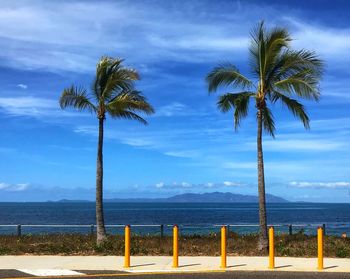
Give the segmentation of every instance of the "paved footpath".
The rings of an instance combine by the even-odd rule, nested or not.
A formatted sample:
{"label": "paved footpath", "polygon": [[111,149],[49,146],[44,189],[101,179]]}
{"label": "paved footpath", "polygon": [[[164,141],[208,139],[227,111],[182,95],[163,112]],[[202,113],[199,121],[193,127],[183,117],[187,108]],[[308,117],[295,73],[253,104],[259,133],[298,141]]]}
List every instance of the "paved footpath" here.
{"label": "paved footpath", "polygon": [[[226,271],[221,271],[206,272],[204,271],[198,272],[193,271],[172,273],[158,272],[136,273],[130,273],[114,271],[104,271],[101,275],[101,271],[89,271],[85,274],[58,276],[43,276],[38,278],[43,279],[95,279],[126,279],[126,277],[131,277],[131,279],[159,279],[163,278],[170,279],[174,279],[178,278],[185,279],[350,279],[350,273],[343,273],[339,272],[335,273],[329,272],[291,272],[287,271],[283,272],[269,271]],[[14,270],[0,270],[0,279],[37,279],[32,275]]]}
{"label": "paved footpath", "polygon": [[181,277],[188,278],[272,278],[350,278],[350,259],[328,258],[324,260],[324,270],[320,272],[316,271],[317,259],[313,258],[302,258],[276,257],[276,269],[270,272],[267,267],[268,261],[268,257],[227,257],[227,263],[228,267],[225,269],[220,269],[220,257],[179,257],[179,268],[172,268],[172,257],[160,256],[139,256],[131,257],[131,268],[123,268],[123,257],[111,256],[0,256],[0,278],[37,277],[37,276],[50,277],[64,276],[67,278],[93,277],[104,278],[116,278],[128,276],[139,278]]}

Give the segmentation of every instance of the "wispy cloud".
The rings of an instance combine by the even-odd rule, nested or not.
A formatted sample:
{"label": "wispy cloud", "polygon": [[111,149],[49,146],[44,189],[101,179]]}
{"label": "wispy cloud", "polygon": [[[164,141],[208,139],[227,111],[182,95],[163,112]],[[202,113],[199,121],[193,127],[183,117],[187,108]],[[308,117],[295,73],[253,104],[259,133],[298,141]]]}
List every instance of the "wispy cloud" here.
{"label": "wispy cloud", "polygon": [[[23,1],[4,1],[0,13],[0,30],[2,53],[0,57],[7,65],[15,68],[42,69],[53,71],[65,71],[88,72],[92,70],[98,57],[104,53],[118,54],[128,58],[132,52],[131,63],[143,64],[147,62],[165,59],[169,60],[201,62],[209,59],[213,61],[224,58],[222,54],[231,53],[246,49],[249,37],[246,32],[240,32],[234,36],[232,30],[242,30],[242,23],[237,17],[247,18],[248,14],[235,12],[230,19],[218,13],[214,20],[219,22],[214,25],[207,21],[211,15],[207,6],[198,1],[192,3],[174,2],[174,13],[161,1],[144,2],[139,1],[132,5],[123,1],[114,2],[106,1],[90,2],[70,1],[39,1],[34,4]],[[236,3],[229,3],[230,8],[236,9]],[[101,44],[100,41],[108,41],[108,44]],[[198,13],[197,9],[202,9],[203,13]],[[115,22],[118,22],[118,28],[115,28]],[[104,15],[96,18],[96,14]]]}
{"label": "wispy cloud", "polygon": [[193,35],[190,37],[184,37],[179,40],[175,40],[179,38],[164,38],[155,36],[149,37],[149,41],[161,48],[172,49],[187,50],[191,51],[195,50],[216,51],[230,51],[238,50],[240,51],[247,48],[249,45],[249,36],[232,38],[214,37],[198,37],[197,35]]}
{"label": "wispy cloud", "polygon": [[[58,121],[66,123],[61,136],[70,139],[78,137],[70,134],[70,129],[88,137],[79,139],[85,141],[86,147],[45,145],[50,148],[50,158],[45,154],[40,154],[40,164],[51,165],[68,163],[54,159],[58,153],[73,151],[80,157],[87,150],[95,150],[95,144],[88,146],[97,135],[96,119],[87,114],[60,109],[54,96],[36,86],[39,77],[42,84],[62,90],[66,82],[85,83],[92,76],[98,58],[104,54],[123,57],[126,63],[138,69],[144,78],[136,84],[156,107],[156,114],[148,118],[150,124],[147,128],[128,122],[106,120],[105,138],[108,146],[121,143],[123,151],[143,156],[155,157],[168,171],[160,179],[164,181],[153,185],[157,178],[148,178],[147,184],[157,193],[158,189],[175,189],[179,191],[207,189],[230,189],[242,184],[237,180],[256,183],[256,124],[253,111],[237,133],[233,132],[232,114],[220,115],[215,106],[216,96],[206,97],[205,74],[219,62],[230,60],[247,75],[249,31],[262,16],[267,19],[266,24],[270,27],[277,25],[289,28],[294,39],[293,46],[316,50],[327,62],[327,68],[322,86],[322,95],[327,95],[316,105],[305,102],[312,120],[310,133],[302,131],[299,121],[288,122],[278,107],[275,111],[277,131],[275,140],[264,136],[264,149],[267,184],[272,180],[282,181],[284,188],[291,181],[308,181],[315,176],[321,181],[348,181],[350,123],[346,103],[348,99],[347,81],[348,53],[350,37],[350,29],[330,24],[320,17],[317,21],[309,21],[297,7],[290,12],[285,10],[289,5],[277,5],[257,2],[223,1],[218,5],[212,1],[160,1],[102,1],[51,1],[39,0],[34,2],[3,0],[0,14],[0,63],[13,74],[3,88],[11,91],[0,97],[1,116],[25,116],[56,124]],[[15,119],[8,124],[15,128],[32,119]],[[131,181],[121,177],[117,182],[128,184],[140,183],[140,189],[144,187],[143,181]],[[209,182],[194,184],[188,181],[197,181],[199,176],[204,181],[224,181],[219,183]],[[83,119],[62,118],[67,116],[90,116]],[[15,138],[15,129],[10,129],[8,138]],[[3,142],[2,154],[11,152]],[[28,149],[34,150],[35,143],[28,143]],[[333,72],[336,67],[343,67],[341,72]],[[11,143],[19,151],[24,147]],[[132,171],[126,167],[125,178]],[[4,181],[12,181],[11,177],[4,177]],[[283,19],[279,14],[288,15]]]}
{"label": "wispy cloud", "polygon": [[[196,150],[192,150],[183,148],[176,150],[173,144],[174,140],[176,141],[176,138],[181,132],[173,130],[170,134],[167,130],[161,131],[143,130],[139,132],[135,131],[132,132],[128,129],[123,131],[121,130],[118,131],[110,129],[105,129],[105,137],[108,139],[115,139],[124,144],[134,147],[155,150],[160,152],[168,156],[188,158],[194,157],[198,155]],[[98,129],[94,126],[79,126],[74,129],[74,132],[83,134],[96,136]],[[183,140],[180,136],[178,140]],[[181,131],[184,133],[187,131]]]}
{"label": "wispy cloud", "polygon": [[22,89],[26,89],[29,87],[25,84],[19,83],[21,84],[17,84],[17,88],[18,87]]}
{"label": "wispy cloud", "polygon": [[[230,13],[221,12],[215,13],[211,11],[218,8],[208,2],[194,1],[184,4],[176,1],[173,5],[175,12],[161,1],[143,2],[138,0],[133,6],[124,1],[91,1],[83,3],[79,1],[44,1],[39,1],[30,4],[26,1],[4,1],[0,13],[0,30],[2,53],[0,57],[3,63],[14,68],[41,69],[56,71],[90,72],[94,69],[96,61],[102,54],[121,55],[127,58],[128,63],[136,64],[140,67],[156,61],[171,60],[200,63],[207,61],[215,62],[236,54],[235,60],[241,60],[248,51],[250,25],[241,25],[244,20],[254,22],[263,14],[272,25],[275,21],[276,7],[244,3],[244,10],[237,2],[221,3],[229,9]],[[296,47],[315,48],[319,53],[334,57],[344,57],[349,46],[350,31],[346,29],[334,29],[323,26],[309,24],[297,17],[283,17],[282,22],[293,27]],[[96,17],[95,14],[103,14],[103,17]],[[108,41],[108,44],[100,44],[101,41]],[[114,27],[114,22],[118,22],[118,28]]]}
{"label": "wispy cloud", "polygon": [[308,140],[308,139],[301,140],[297,139],[283,140],[276,139],[278,140],[266,140],[264,143],[264,149],[271,151],[288,151],[292,147],[294,151],[325,151],[338,150],[346,147],[345,143],[340,142],[334,142],[322,139],[312,139]]}
{"label": "wispy cloud", "polygon": [[200,156],[198,150],[183,150],[181,151],[165,151],[164,154],[170,156],[174,157],[187,158],[192,158]]}
{"label": "wispy cloud", "polygon": [[243,184],[235,182],[229,181],[224,181],[223,184],[225,186],[231,187],[242,186]]}
{"label": "wispy cloud", "polygon": [[44,98],[32,97],[10,97],[6,98],[1,96],[0,101],[0,105],[1,109],[8,113],[8,114],[20,116],[39,116],[47,113],[53,109],[57,109],[59,104],[55,101]]}
{"label": "wispy cloud", "polygon": [[350,188],[350,182],[303,182],[293,181],[289,183],[290,186],[300,188],[329,188],[333,189],[338,188]]}
{"label": "wispy cloud", "polygon": [[[215,127],[209,128],[190,128],[181,126],[176,128],[172,125],[169,127],[165,125],[161,128],[139,127],[139,129],[135,129],[132,127],[127,127],[124,129],[114,129],[110,127],[105,129],[105,138],[109,140],[118,140],[119,142],[133,147],[146,149],[150,150],[154,150],[168,156],[183,158],[195,158],[200,159],[203,155],[203,151],[200,147],[201,144],[205,144],[209,141],[222,135],[222,133],[228,129]],[[88,125],[74,127],[74,132],[97,137],[98,130],[96,126]]]}
{"label": "wispy cloud", "polygon": [[209,182],[205,183],[193,184],[195,183],[182,182],[178,183],[178,182],[169,183],[169,184],[162,182],[156,183],[154,186],[159,189],[167,189],[165,190],[174,189],[179,189],[177,188],[184,189],[204,189],[208,188],[212,189],[223,188],[227,188],[242,187],[247,186],[247,184],[239,182],[229,181],[225,181],[223,182],[215,183]]}
{"label": "wispy cloud", "polygon": [[[334,118],[328,118],[312,119],[311,124],[311,131],[324,132],[328,132],[326,133],[332,132],[333,135],[335,131],[336,132],[342,132],[347,131],[350,127],[350,117],[338,117]],[[297,121],[286,121],[280,124],[279,123],[279,127],[285,130],[290,131],[300,128],[300,123]]]}
{"label": "wispy cloud", "polygon": [[57,100],[50,99],[31,96],[26,97],[0,97],[0,109],[7,114],[14,116],[20,116],[35,117],[35,118],[43,116],[50,117],[80,116],[85,115],[80,113],[73,113],[66,111],[62,111],[59,107]]}
{"label": "wispy cloud", "polygon": [[187,106],[181,103],[177,102],[176,102],[171,103],[171,104],[159,107],[154,115],[156,117],[161,117],[186,116],[194,114],[194,112]]}
{"label": "wispy cloud", "polygon": [[[345,119],[336,119],[332,120],[327,120],[313,121],[313,128],[311,133],[306,131],[302,133],[299,129],[300,127],[299,123],[294,122],[282,124],[283,131],[277,132],[276,138],[266,137],[263,142],[264,151],[287,152],[293,149],[293,152],[324,152],[345,150],[348,149],[348,141],[343,129],[340,127],[348,126],[344,120]],[[248,150],[256,150],[256,141],[252,138],[251,140],[247,140],[241,148]],[[328,133],[327,137],[324,136],[324,133]]]}
{"label": "wispy cloud", "polygon": [[154,185],[156,186],[154,187],[158,188],[162,188],[166,185],[165,184],[164,182],[160,182]]}
{"label": "wispy cloud", "polygon": [[51,147],[51,148],[65,151],[94,151],[95,149],[91,147],[82,147],[84,146],[76,147],[64,145],[56,145],[52,144],[48,146]]}
{"label": "wispy cloud", "polygon": [[0,182],[0,191],[13,191],[17,192],[18,191],[22,191],[26,190],[29,186],[29,184],[27,183],[11,184],[6,183],[2,182],[1,184]]}
{"label": "wispy cloud", "polygon": [[[276,7],[244,3],[244,10],[238,2],[221,3],[231,12],[226,13],[208,1],[193,1],[186,3],[175,1],[171,9],[161,1],[144,2],[138,1],[133,5],[125,1],[91,1],[87,2],[73,1],[38,1],[34,4],[26,1],[3,1],[0,13],[0,30],[2,53],[0,57],[8,66],[21,68],[84,72],[93,70],[98,57],[104,53],[119,54],[129,58],[131,52],[130,62],[140,65],[164,59],[169,60],[200,62],[221,60],[231,54],[246,53],[251,25],[242,24],[243,20],[254,22],[264,14],[272,25],[275,21]],[[332,28],[309,24],[297,17],[287,16],[281,21],[294,27],[295,46],[315,49],[322,54],[346,58],[350,35],[349,29]],[[101,41],[108,41],[108,44],[100,44]],[[118,22],[118,28],[115,28],[114,22]],[[96,14],[104,15],[96,18]]]}
{"label": "wispy cloud", "polygon": [[252,170],[257,168],[257,163],[255,162],[246,162],[242,161],[240,162],[224,162],[222,166],[225,168],[232,169],[243,169]]}
{"label": "wispy cloud", "polygon": [[299,48],[304,48],[317,51],[320,54],[328,57],[329,58],[334,58],[349,59],[348,50],[350,47],[350,29],[333,28],[319,25],[313,25],[306,22],[298,18],[289,17],[285,17],[285,20],[291,24],[296,28],[296,32],[292,36],[297,39],[294,42],[295,46]]}

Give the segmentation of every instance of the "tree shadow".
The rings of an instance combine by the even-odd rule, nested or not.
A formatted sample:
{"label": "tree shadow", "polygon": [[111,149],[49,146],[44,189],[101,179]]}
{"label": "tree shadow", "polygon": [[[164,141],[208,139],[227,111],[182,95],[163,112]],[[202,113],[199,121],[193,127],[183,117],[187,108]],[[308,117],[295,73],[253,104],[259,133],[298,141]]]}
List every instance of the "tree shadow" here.
{"label": "tree shadow", "polygon": [[226,267],[228,268],[232,268],[236,267],[247,266],[247,264],[238,264],[236,265],[232,265]]}
{"label": "tree shadow", "polygon": [[154,263],[150,263],[146,264],[141,264],[129,266],[132,268],[137,267],[148,266],[157,265]]}
{"label": "tree shadow", "polygon": [[329,266],[323,268],[325,269],[330,269],[338,267],[339,266],[333,265],[335,266]]}
{"label": "tree shadow", "polygon": [[179,268],[193,266],[197,266],[202,264],[196,263],[194,264],[180,265]]}
{"label": "tree shadow", "polygon": [[275,269],[285,268],[288,267],[292,267],[292,265],[284,265],[282,266],[276,266]]}

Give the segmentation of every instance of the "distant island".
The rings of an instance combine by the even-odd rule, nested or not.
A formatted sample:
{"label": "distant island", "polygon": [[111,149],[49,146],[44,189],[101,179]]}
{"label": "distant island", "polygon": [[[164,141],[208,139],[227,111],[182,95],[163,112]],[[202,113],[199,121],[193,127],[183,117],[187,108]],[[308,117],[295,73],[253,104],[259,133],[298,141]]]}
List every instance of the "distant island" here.
{"label": "distant island", "polygon": [[[236,194],[228,192],[213,192],[211,193],[201,193],[203,194],[195,193],[189,193],[181,194],[166,198],[133,198],[119,199],[115,198],[111,199],[107,199],[103,200],[107,203],[112,202],[124,203],[129,202],[136,202],[165,203],[203,203],[207,202],[212,203],[258,203],[258,197],[253,195],[248,195]],[[290,202],[283,198],[269,194],[266,194],[266,203],[285,203]],[[69,200],[66,199],[62,200],[57,201],[59,202],[92,202],[85,200]]]}

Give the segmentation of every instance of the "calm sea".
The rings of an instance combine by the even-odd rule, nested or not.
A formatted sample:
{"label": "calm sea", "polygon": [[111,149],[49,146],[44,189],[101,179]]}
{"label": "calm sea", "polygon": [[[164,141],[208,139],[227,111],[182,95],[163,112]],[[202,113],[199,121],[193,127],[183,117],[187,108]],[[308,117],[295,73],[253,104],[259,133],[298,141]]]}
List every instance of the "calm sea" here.
{"label": "calm sea", "polygon": [[[122,224],[141,225],[164,224],[165,233],[171,233],[171,227],[165,225],[180,224],[182,233],[202,233],[217,232],[218,228],[214,226],[219,224],[246,225],[239,227],[233,227],[229,229],[241,233],[254,232],[258,229],[249,225],[258,223],[258,204],[243,203],[239,204],[223,203],[202,203],[198,204],[178,203],[105,203],[105,218],[106,224]],[[293,224],[293,232],[302,230],[312,235],[316,230],[315,226],[326,224],[327,234],[334,234],[338,235],[345,232],[350,236],[350,204],[300,203],[286,203],[282,204],[268,204],[268,224]],[[95,210],[94,203],[55,203],[45,202],[43,203],[0,203],[0,225],[11,224],[35,225],[74,224],[86,225],[95,223]],[[27,227],[23,226],[21,232],[26,233],[78,232],[88,233],[90,228],[67,228]],[[159,233],[159,227],[133,227],[133,232],[142,233]],[[16,233],[16,227],[0,227],[0,233]],[[123,228],[109,228],[110,233],[121,233]],[[278,231],[288,231],[288,227],[278,227]]]}

